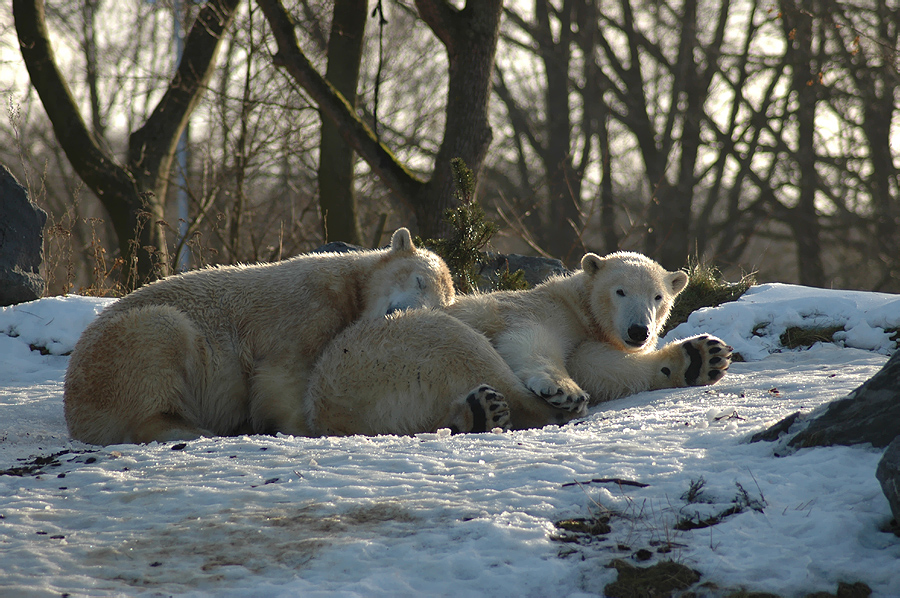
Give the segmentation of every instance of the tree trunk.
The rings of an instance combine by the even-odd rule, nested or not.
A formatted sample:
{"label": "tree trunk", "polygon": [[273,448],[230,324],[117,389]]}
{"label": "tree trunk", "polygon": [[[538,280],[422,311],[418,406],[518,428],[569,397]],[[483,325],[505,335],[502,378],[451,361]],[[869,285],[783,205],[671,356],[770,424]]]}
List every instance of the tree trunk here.
{"label": "tree trunk", "polygon": [[797,100],[796,118],[798,125],[797,149],[795,153],[796,183],[799,194],[798,204],[789,211],[790,216],[788,224],[796,238],[797,264],[800,284],[820,287],[826,284],[820,239],[820,223],[815,204],[818,177],[816,172],[815,117],[819,83],[817,79],[818,70],[814,68],[812,52],[813,37],[812,17],[792,0],[785,0],[782,22],[788,45],[787,50],[788,60],[792,67],[791,86]]}
{"label": "tree trunk", "polygon": [[[694,172],[700,143],[700,122],[702,118],[705,92],[699,71],[703,66],[696,64],[694,54],[699,45],[697,34],[697,0],[686,0],[682,6],[680,44],[678,57],[673,74],[674,80],[669,120],[676,111],[681,112],[680,156],[676,182],[671,185],[665,182],[659,185],[649,209],[646,245],[647,252],[666,268],[672,270],[683,267],[686,263],[690,249],[693,198],[696,179]],[[684,100],[685,108],[678,110],[679,98]],[[667,137],[669,141],[671,128],[667,126]],[[661,182],[667,174],[660,172]],[[667,148],[675,145],[667,142]]]}
{"label": "tree trunk", "polygon": [[338,125],[341,136],[360,156],[416,217],[419,233],[425,237],[439,236],[443,229],[442,221],[445,211],[457,202],[451,167],[452,158],[461,158],[476,176],[481,168],[492,136],[487,117],[490,83],[499,31],[502,0],[470,0],[464,9],[458,10],[444,0],[416,0],[420,15],[442,42],[448,52],[449,78],[444,137],[435,162],[432,177],[426,182],[417,179],[380,141],[368,125],[361,120],[345,97],[327,80],[318,73],[299,47],[291,19],[279,0],[256,0],[268,20],[278,47],[274,64],[284,67],[292,78],[303,87],[324,114]]}
{"label": "tree trunk", "polygon": [[414,199],[413,203],[420,234],[424,237],[438,237],[444,234],[443,216],[447,209],[456,205],[456,190],[451,167],[451,159],[461,158],[477,179],[492,139],[492,133],[488,120],[488,110],[494,62],[499,33],[503,0],[468,0],[464,9],[458,11],[445,0],[415,0],[421,17],[445,46],[448,57],[448,90],[444,136],[436,158],[431,179]]}
{"label": "tree trunk", "polygon": [[[354,152],[342,139],[337,124],[322,113],[320,153],[318,172],[319,200],[325,241],[341,241],[361,246],[363,241],[359,223],[357,205],[354,189]],[[367,0],[335,0],[330,35],[328,43],[326,79],[342,94],[352,108],[356,108],[357,87],[362,53],[367,13]]]}
{"label": "tree trunk", "polygon": [[579,244],[577,234],[581,224],[580,201],[580,179],[574,171],[572,156],[572,127],[569,97],[570,85],[569,80],[572,34],[572,2],[567,0],[559,14],[559,40],[555,42],[551,26],[549,0],[537,0],[535,6],[538,43],[546,77],[544,92],[546,119],[543,152],[538,147],[547,176],[549,211],[546,226],[541,235],[543,244],[549,253],[569,264],[572,250]]}

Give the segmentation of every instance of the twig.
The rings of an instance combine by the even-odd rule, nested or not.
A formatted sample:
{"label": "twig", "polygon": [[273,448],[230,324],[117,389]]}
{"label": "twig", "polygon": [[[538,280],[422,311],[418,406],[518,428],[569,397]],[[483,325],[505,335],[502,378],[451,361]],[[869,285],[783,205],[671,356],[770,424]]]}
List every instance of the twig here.
{"label": "twig", "polygon": [[629,486],[641,488],[645,488],[649,486],[648,484],[619,478],[595,478],[588,481],[581,482],[577,481],[563,484],[562,487],[568,487],[578,485],[584,485],[594,483],[614,483],[623,486]]}

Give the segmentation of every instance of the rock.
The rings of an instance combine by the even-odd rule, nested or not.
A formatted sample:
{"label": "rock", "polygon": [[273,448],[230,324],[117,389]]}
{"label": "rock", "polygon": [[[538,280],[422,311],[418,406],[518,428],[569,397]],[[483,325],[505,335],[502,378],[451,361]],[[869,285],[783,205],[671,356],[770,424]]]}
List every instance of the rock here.
{"label": "rock", "polygon": [[784,435],[789,433],[791,428],[799,420],[803,421],[801,412],[795,412],[767,429],[752,436],[750,440],[751,443],[761,441],[776,441]]}
{"label": "rock", "polygon": [[782,433],[793,434],[788,443],[793,448],[871,443],[875,447],[884,448],[900,435],[900,351],[897,351],[879,372],[845,397],[831,402],[819,413],[815,412],[804,417],[793,414],[762,433],[755,435],[751,441],[776,439]]}
{"label": "rock", "polygon": [[888,500],[896,523],[895,528],[900,527],[900,437],[896,437],[889,445],[878,465],[876,471],[876,477],[880,483],[884,493]]}
{"label": "rock", "polygon": [[849,583],[839,582],[837,592],[836,594],[837,598],[868,598],[872,592],[871,588],[866,584],[862,582]]}
{"label": "rock", "polygon": [[35,300],[42,296],[46,288],[46,283],[39,271],[43,258],[43,228],[47,219],[47,214],[29,200],[27,192],[4,166],[0,163],[0,307]]}
{"label": "rock", "polygon": [[862,582],[851,583],[839,582],[836,594],[828,592],[818,592],[807,594],[804,598],[868,598],[872,592],[871,588],[866,584]]}
{"label": "rock", "polygon": [[344,253],[364,250],[364,248],[359,246],[339,241],[331,241],[309,252],[314,254],[323,253]]}
{"label": "rock", "polygon": [[485,255],[487,259],[478,275],[496,282],[498,272],[504,272],[508,267],[510,274],[522,269],[529,287],[533,287],[554,275],[564,275],[570,273],[559,259],[528,256],[516,254],[498,254],[489,252]]}

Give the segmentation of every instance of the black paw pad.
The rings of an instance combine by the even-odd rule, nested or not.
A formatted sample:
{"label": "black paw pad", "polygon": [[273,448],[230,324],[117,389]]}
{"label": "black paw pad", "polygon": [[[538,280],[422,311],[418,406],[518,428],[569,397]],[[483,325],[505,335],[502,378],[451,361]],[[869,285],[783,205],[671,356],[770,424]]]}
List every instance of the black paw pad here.
{"label": "black paw pad", "polygon": [[718,380],[723,374],[724,372],[721,370],[711,370],[708,374],[709,379],[712,381]]}
{"label": "black paw pad", "polygon": [[682,344],[690,359],[690,364],[685,373],[685,382],[690,386],[696,386],[700,373],[703,359],[699,350],[693,345],[693,341],[688,341]]}
{"label": "black paw pad", "polygon": [[474,392],[468,396],[466,401],[472,413],[473,421],[471,432],[475,433],[487,431],[487,416],[481,402],[476,397]]}

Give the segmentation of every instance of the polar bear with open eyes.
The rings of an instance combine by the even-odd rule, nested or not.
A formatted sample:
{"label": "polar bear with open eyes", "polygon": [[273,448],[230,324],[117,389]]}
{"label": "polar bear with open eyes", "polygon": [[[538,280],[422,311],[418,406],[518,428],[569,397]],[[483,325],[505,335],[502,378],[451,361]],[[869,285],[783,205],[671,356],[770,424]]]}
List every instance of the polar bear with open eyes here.
{"label": "polar bear with open eyes", "polygon": [[656,349],[657,340],[676,296],[686,287],[689,278],[683,271],[669,272],[641,253],[619,252],[603,257],[588,252],[581,261],[582,269],[569,276],[554,277],[532,289],[461,296],[441,313],[420,310],[392,318],[352,325],[336,338],[316,365],[306,401],[311,432],[326,434],[406,434],[446,427],[460,431],[484,431],[496,427],[526,428],[564,422],[584,414],[589,405],[650,389],[713,384],[722,378],[730,363],[732,348],[713,336],[700,335]]}
{"label": "polar bear with open eyes", "polygon": [[70,434],[75,439],[94,444],[105,444],[191,439],[203,435],[282,432],[298,435],[308,434],[302,401],[316,357],[334,336],[353,321],[382,318],[387,314],[408,308],[440,307],[454,301],[453,282],[446,264],[436,254],[415,246],[407,228],[395,231],[389,248],[340,254],[331,253],[302,255],[276,263],[208,268],[174,276],[146,285],[107,307],[84,332],[75,347],[64,380],[64,411]]}

